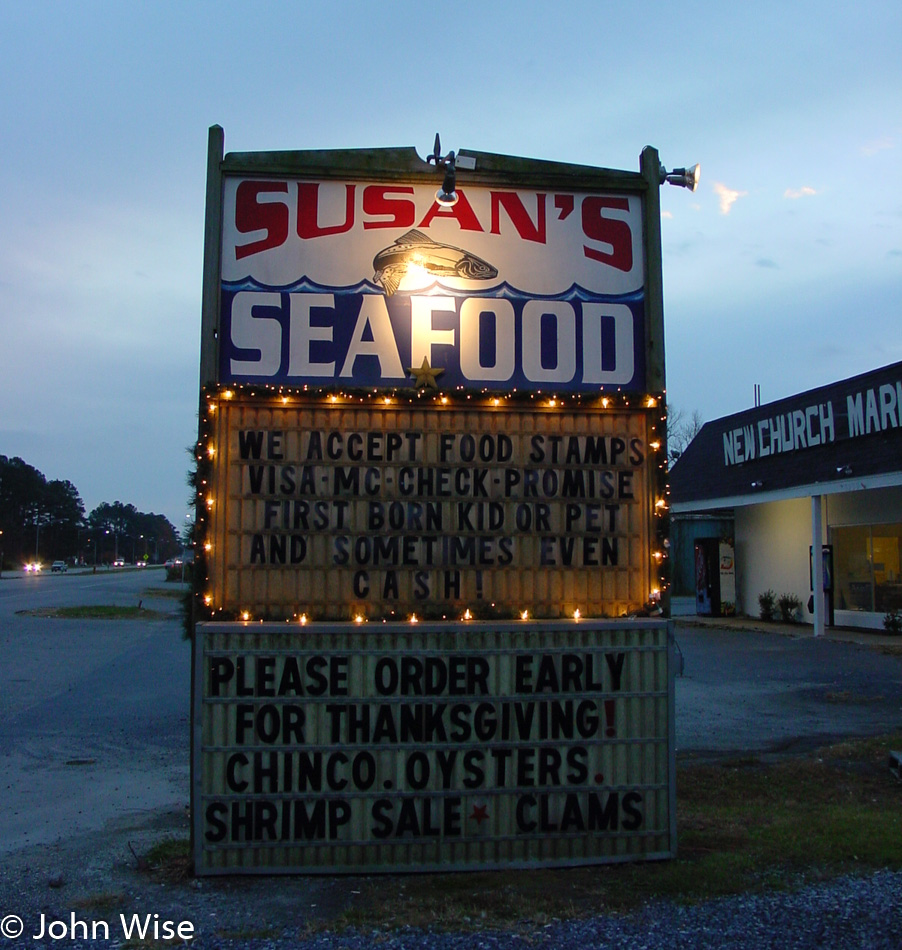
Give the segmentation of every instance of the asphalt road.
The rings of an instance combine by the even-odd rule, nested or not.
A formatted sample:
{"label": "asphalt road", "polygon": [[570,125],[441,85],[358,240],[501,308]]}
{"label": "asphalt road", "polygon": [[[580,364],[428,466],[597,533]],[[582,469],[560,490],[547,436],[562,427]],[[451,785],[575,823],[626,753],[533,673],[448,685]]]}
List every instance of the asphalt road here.
{"label": "asphalt road", "polygon": [[[190,647],[182,638],[178,603],[160,570],[142,570],[29,577],[5,575],[0,580],[0,853],[71,837],[136,814],[186,807],[188,800]],[[738,752],[781,753],[799,751],[838,737],[876,734],[902,728],[902,656],[831,638],[815,640],[801,627],[795,635],[679,625],[676,631],[684,666],[676,685],[676,732],[678,753],[700,756]],[[36,616],[43,608],[82,604],[137,605],[139,600],[162,618],[130,621],[85,621]]]}
{"label": "asphalt road", "polygon": [[676,725],[677,751],[697,754],[738,752],[779,753],[800,752],[839,738],[880,734],[902,729],[902,638],[888,638],[869,632],[832,632],[822,638],[813,638],[810,627],[746,629],[734,625],[721,628],[677,623],[676,638],[684,659],[684,673],[676,680]]}
{"label": "asphalt road", "polygon": [[[189,644],[182,639],[177,601],[160,568],[130,571],[21,577],[4,572],[0,589],[0,853],[60,839],[97,828],[136,811],[188,804]],[[127,621],[85,621],[35,616],[40,609],[86,604],[138,605],[138,601],[162,618]]]}

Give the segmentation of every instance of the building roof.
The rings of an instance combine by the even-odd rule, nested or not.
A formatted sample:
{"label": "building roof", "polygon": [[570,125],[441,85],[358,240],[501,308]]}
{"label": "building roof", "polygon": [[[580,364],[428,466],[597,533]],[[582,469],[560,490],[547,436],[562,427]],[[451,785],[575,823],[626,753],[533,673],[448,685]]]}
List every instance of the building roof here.
{"label": "building roof", "polygon": [[864,374],[706,423],[670,471],[672,511],[683,512],[753,504],[772,500],[851,491],[902,484],[902,361]]}

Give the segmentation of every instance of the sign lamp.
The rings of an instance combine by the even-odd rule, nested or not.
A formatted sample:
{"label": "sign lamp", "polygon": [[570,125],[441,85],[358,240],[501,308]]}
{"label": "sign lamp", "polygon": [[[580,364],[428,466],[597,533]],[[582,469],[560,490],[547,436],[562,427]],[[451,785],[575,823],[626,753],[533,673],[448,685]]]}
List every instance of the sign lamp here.
{"label": "sign lamp", "polygon": [[437,168],[443,166],[445,170],[442,187],[436,193],[435,198],[439,205],[447,207],[455,205],[459,199],[456,190],[456,159],[454,151],[450,151],[445,157],[441,156],[440,135],[436,132],[433,155],[427,156],[427,163],[434,161]]}
{"label": "sign lamp", "polygon": [[660,181],[663,185],[665,181],[673,185],[687,188],[692,192],[696,192],[700,178],[700,165],[696,164],[690,168],[676,168],[672,172],[668,173],[665,167],[661,164],[660,173]]}

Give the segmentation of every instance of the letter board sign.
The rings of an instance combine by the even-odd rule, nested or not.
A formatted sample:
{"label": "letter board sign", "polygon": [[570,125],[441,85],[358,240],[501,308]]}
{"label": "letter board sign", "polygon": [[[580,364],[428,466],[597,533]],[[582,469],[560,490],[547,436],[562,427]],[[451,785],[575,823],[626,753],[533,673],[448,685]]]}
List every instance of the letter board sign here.
{"label": "letter board sign", "polygon": [[391,624],[367,631],[350,624],[301,629],[294,625],[204,625],[199,636],[195,676],[204,689],[196,694],[193,809],[195,869],[210,874],[261,872],[318,873],[568,865],[667,857],[675,851],[672,663],[665,621],[634,621],[628,624],[577,623],[445,626]]}
{"label": "letter board sign", "polygon": [[660,549],[651,549],[649,539],[662,525],[656,479],[663,460],[650,411],[566,406],[519,408],[500,398],[468,409],[400,400],[310,399],[303,396],[226,395],[209,399],[203,413],[209,424],[205,445],[213,456],[207,469],[206,542],[198,565],[204,572],[204,606],[218,619],[342,620],[349,619],[459,618],[467,609],[482,617],[619,617],[645,605],[659,586]]}

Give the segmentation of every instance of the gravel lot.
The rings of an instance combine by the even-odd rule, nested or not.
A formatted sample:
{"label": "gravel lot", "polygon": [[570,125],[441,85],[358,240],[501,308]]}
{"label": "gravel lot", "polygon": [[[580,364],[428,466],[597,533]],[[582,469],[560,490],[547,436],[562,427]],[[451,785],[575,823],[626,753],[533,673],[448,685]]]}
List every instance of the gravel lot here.
{"label": "gravel lot", "polygon": [[[194,888],[190,885],[148,891],[146,885],[134,889],[130,874],[120,871],[120,882],[126,885],[129,907],[103,913],[95,907],[75,907],[75,919],[90,931],[93,921],[108,919],[110,928],[89,940],[73,921],[61,888],[52,889],[42,880],[31,882],[28,870],[21,879],[29,907],[14,905],[25,927],[20,938],[0,944],[20,948],[46,945],[76,947],[156,945],[127,939],[127,929],[118,918],[121,912],[130,923],[136,913],[142,922],[156,914],[159,921],[192,921],[193,948],[245,948],[249,950],[451,950],[557,948],[572,950],[669,950],[716,948],[803,950],[821,948],[896,950],[902,945],[902,872],[881,871],[864,877],[851,877],[794,891],[723,899],[690,906],[654,902],[629,915],[603,915],[581,920],[554,922],[539,928],[525,926],[514,931],[449,933],[416,930],[323,932],[307,935],[320,910],[311,898],[334,899],[334,893],[325,895],[309,882],[279,881],[280,909],[273,906],[272,884],[237,882],[224,886]],[[16,926],[4,902],[2,928]],[[67,935],[49,940],[56,919]],[[318,886],[334,892],[334,881]],[[355,881],[343,884],[348,893],[354,890]],[[4,870],[3,891],[11,884]],[[33,939],[43,928],[46,939]]]}

